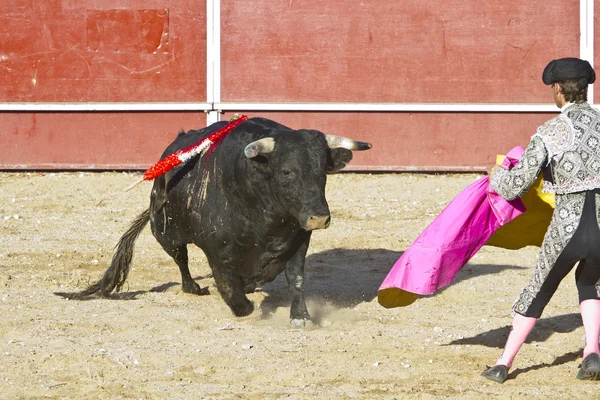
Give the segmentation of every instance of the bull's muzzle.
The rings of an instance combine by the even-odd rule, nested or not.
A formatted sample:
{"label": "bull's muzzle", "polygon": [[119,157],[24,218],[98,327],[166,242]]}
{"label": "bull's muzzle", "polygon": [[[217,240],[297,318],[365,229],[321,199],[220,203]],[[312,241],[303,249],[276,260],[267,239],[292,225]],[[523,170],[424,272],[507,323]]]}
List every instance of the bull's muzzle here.
{"label": "bull's muzzle", "polygon": [[314,216],[309,216],[304,224],[304,229],[309,231],[317,229],[324,229],[328,227],[331,219],[330,215],[326,215],[320,216],[312,215]]}

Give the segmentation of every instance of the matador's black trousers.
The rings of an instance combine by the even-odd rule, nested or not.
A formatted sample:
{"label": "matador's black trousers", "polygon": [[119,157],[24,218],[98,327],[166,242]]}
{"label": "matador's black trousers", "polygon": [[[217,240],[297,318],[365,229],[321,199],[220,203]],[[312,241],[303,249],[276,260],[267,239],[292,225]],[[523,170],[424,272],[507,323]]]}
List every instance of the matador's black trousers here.
{"label": "matador's black trousers", "polygon": [[572,269],[578,263],[575,275],[580,304],[583,300],[599,299],[596,285],[600,279],[600,231],[597,220],[596,212],[595,195],[600,194],[600,190],[587,191],[580,222],[573,236],[559,256],[555,264],[550,270],[539,291],[523,315],[527,317],[540,318],[544,309],[557,289],[561,281]]}

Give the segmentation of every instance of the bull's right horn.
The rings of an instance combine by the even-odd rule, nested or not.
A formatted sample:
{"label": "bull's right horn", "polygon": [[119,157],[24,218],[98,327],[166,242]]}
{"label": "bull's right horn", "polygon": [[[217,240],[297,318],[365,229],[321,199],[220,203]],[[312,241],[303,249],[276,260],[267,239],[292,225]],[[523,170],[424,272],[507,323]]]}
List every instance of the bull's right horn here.
{"label": "bull's right horn", "polygon": [[372,145],[370,143],[358,141],[351,139],[346,137],[333,135],[325,134],[325,136],[329,148],[344,148],[348,150],[358,150],[358,151],[371,149]]}
{"label": "bull's right horn", "polygon": [[260,139],[249,144],[245,147],[244,154],[247,158],[253,158],[259,156],[257,155],[273,152],[275,144],[273,137],[268,137],[266,138]]}

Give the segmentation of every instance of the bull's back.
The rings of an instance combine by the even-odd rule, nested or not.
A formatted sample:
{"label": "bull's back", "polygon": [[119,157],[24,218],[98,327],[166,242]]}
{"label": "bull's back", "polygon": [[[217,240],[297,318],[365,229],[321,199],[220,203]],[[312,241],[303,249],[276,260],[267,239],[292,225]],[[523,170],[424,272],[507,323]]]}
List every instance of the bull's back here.
{"label": "bull's back", "polygon": [[228,123],[225,121],[220,121],[199,130],[191,130],[185,133],[181,132],[176,138],[165,150],[160,158],[162,159],[175,152],[197,143],[199,142],[211,134],[224,127]]}
{"label": "bull's back", "polygon": [[[195,193],[206,194],[206,181],[207,169],[199,164],[199,159],[195,157],[155,179],[151,195],[150,210],[151,224],[154,235],[160,234],[170,236],[179,236],[183,237],[189,235],[190,211],[195,200]],[[199,142],[208,136],[225,126],[228,122],[218,122],[200,130],[191,130],[186,133],[180,133],[177,137],[165,150],[160,159],[163,159],[179,150],[184,149]],[[204,184],[204,188],[196,187]]]}

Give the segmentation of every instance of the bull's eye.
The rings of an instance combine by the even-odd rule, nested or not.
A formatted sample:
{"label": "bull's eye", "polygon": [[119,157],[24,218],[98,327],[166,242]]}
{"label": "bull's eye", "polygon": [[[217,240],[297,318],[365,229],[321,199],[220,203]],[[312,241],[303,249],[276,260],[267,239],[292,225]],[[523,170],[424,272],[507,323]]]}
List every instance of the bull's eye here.
{"label": "bull's eye", "polygon": [[285,169],[282,171],[283,175],[287,176],[291,174],[290,170],[286,169]]}

